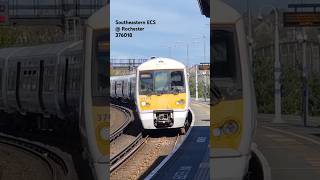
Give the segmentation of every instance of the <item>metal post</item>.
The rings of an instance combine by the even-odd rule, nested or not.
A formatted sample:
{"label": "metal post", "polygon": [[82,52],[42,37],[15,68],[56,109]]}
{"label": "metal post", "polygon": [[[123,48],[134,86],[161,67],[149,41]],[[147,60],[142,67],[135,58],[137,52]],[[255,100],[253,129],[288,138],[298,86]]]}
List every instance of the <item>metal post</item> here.
{"label": "metal post", "polygon": [[308,114],[308,86],[307,82],[308,77],[307,66],[307,52],[306,54],[307,48],[307,41],[305,30],[305,28],[303,28],[303,42],[302,46],[303,56],[302,54],[303,73],[302,78],[303,76],[303,122],[305,127],[307,126]]}
{"label": "metal post", "polygon": [[187,43],[186,47],[187,45],[187,68],[189,65],[189,44]]}
{"label": "metal post", "polygon": [[204,47],[204,62],[206,62],[206,46],[205,37],[207,36],[203,35]]}
{"label": "metal post", "polygon": [[206,76],[204,73],[202,76],[204,84],[204,91],[203,89],[204,96],[204,100],[206,103],[206,94],[207,96],[206,87],[207,87],[206,82]]}
{"label": "metal post", "polygon": [[196,65],[196,73],[195,77],[196,75],[195,79],[196,83],[195,81],[196,85],[196,99],[198,102],[198,65]]}
{"label": "metal post", "polygon": [[274,70],[275,88],[274,97],[275,95],[275,119],[272,121],[275,123],[283,123],[281,116],[281,81],[280,83],[281,70],[280,57],[279,53],[280,49],[279,40],[279,19],[278,12],[277,8],[274,8],[275,14],[275,42],[274,49],[275,57]]}

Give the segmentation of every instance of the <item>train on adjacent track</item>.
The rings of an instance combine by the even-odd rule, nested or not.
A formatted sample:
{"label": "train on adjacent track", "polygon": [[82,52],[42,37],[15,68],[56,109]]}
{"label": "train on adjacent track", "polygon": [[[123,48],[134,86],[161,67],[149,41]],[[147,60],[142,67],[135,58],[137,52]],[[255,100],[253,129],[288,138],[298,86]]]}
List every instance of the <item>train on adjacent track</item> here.
{"label": "train on adjacent track", "polygon": [[249,164],[252,154],[251,147],[256,125],[256,103],[255,94],[249,59],[248,48],[243,17],[233,8],[220,0],[211,0],[210,4],[212,8],[210,9],[211,23],[211,63],[211,69],[213,69],[211,76],[211,130],[210,134],[211,148],[210,162],[212,169],[212,177],[217,180],[224,179],[245,179],[248,175]]}
{"label": "train on adjacent track", "polygon": [[114,76],[110,78],[110,97],[117,100],[133,102],[142,124],[143,128],[147,130],[156,129],[180,128],[182,134],[186,132],[186,128],[190,123],[188,119],[187,119],[190,108],[190,96],[186,66],[183,64],[175,60],[166,58],[153,58],[140,65],[137,69],[136,74],[124,76]]}
{"label": "train on adjacent track", "polygon": [[25,124],[32,124],[36,119],[38,128],[53,128],[55,131],[60,129],[65,132],[74,130],[79,133],[82,138],[83,148],[84,153],[88,159],[92,168],[92,172],[96,179],[101,180],[108,176],[109,137],[108,132],[109,107],[108,88],[109,45],[110,41],[109,32],[109,4],[107,4],[91,16],[87,21],[85,27],[85,39],[82,41],[58,43],[24,47],[16,47],[0,49],[0,111],[4,114],[20,114],[28,118],[20,120]]}

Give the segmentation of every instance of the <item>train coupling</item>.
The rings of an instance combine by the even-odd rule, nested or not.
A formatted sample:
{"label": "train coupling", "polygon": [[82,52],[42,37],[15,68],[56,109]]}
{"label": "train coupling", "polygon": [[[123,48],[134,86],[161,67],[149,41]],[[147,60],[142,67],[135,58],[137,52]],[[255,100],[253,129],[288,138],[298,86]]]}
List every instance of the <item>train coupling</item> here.
{"label": "train coupling", "polygon": [[173,110],[160,110],[158,111],[154,111],[153,115],[154,117],[154,126],[157,128],[168,127],[172,127],[174,123],[173,112]]}

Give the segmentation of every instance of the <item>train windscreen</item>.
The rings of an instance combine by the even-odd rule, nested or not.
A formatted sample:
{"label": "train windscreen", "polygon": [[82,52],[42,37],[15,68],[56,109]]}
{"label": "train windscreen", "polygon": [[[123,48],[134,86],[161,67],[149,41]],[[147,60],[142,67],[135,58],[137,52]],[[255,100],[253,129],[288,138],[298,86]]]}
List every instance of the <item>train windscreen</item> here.
{"label": "train windscreen", "polygon": [[93,51],[92,78],[92,88],[93,96],[94,98],[105,99],[107,98],[108,90],[108,83],[109,85],[108,79],[109,71],[108,73],[109,53],[109,34],[107,30],[102,30],[94,32],[93,47]]}
{"label": "train windscreen", "polygon": [[144,95],[159,94],[184,93],[185,91],[184,72],[181,70],[160,70],[158,71],[141,71],[140,74],[140,81],[139,94]]}
{"label": "train windscreen", "polygon": [[212,32],[211,40],[212,44],[211,49],[212,59],[211,68],[213,69],[213,73],[211,74],[212,82],[211,91],[213,100],[217,98],[231,99],[238,98],[242,95],[242,86],[241,67],[236,33],[233,27],[215,27]]}

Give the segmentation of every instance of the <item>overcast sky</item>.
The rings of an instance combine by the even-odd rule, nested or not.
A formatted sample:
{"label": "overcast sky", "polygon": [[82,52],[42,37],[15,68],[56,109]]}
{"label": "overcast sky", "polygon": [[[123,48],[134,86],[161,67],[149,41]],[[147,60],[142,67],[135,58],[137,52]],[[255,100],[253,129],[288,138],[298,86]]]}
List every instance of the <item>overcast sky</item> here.
{"label": "overcast sky", "polygon": [[[202,62],[209,62],[209,39],[210,35],[209,26],[210,20],[201,14],[197,0],[111,0],[111,5],[110,9],[111,13],[110,23],[111,31],[111,58],[148,58],[152,56],[161,57],[170,57],[170,53],[169,48],[164,46],[171,46],[176,45],[176,47],[172,47],[171,57],[187,64],[187,50],[186,43],[189,43],[189,65],[190,65]],[[119,38],[115,37],[115,27],[123,27],[115,24],[116,20],[134,20],[142,21],[151,20],[156,20],[156,25],[131,26],[134,27],[143,27],[146,29],[141,32],[135,32],[132,38]],[[205,35],[206,58],[204,61],[204,40],[200,36]],[[131,27],[129,25],[125,25],[125,27]]]}

